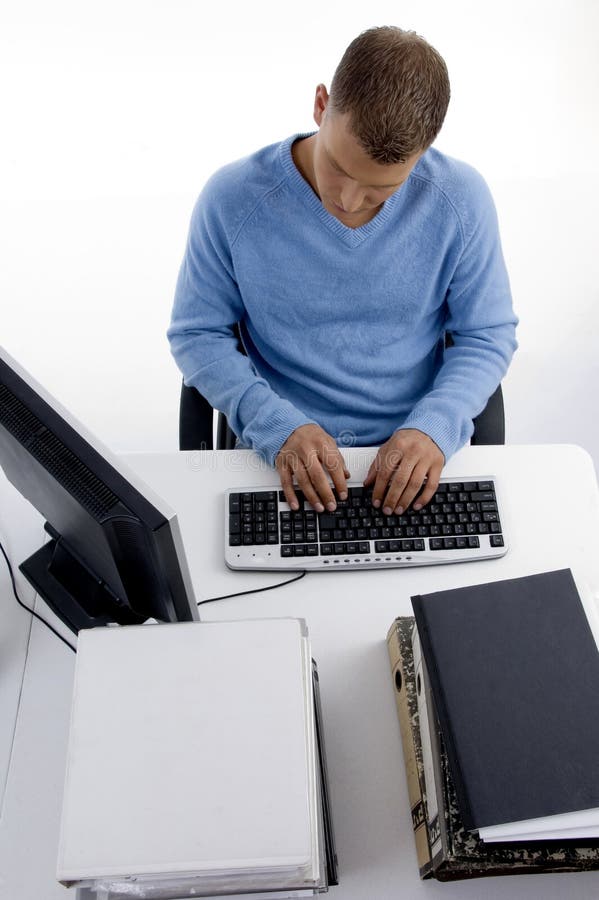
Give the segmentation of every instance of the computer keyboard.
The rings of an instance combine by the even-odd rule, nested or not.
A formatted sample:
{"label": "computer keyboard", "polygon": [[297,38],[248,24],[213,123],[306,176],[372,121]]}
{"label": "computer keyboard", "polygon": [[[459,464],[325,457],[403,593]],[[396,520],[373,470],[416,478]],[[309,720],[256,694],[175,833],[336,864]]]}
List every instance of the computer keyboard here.
{"label": "computer keyboard", "polygon": [[410,508],[401,515],[386,515],[372,506],[372,488],[349,483],[347,500],[338,500],[335,512],[316,512],[298,490],[299,510],[291,510],[280,487],[228,490],[225,499],[225,562],[230,567],[236,569],[330,570],[344,568],[373,568],[426,565],[500,557],[507,552],[507,544],[502,524],[495,477],[442,479],[431,502],[417,512]]}

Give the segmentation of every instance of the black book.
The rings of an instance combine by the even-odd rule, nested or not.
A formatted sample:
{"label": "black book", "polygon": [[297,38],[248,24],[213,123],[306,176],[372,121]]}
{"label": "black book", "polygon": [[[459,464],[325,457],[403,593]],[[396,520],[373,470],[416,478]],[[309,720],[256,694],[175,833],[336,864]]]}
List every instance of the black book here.
{"label": "black book", "polygon": [[438,718],[465,828],[472,829],[599,807],[599,653],[570,570],[562,570],[411,598]]}
{"label": "black book", "polygon": [[[479,839],[476,833],[464,827],[442,737],[438,725],[431,695],[427,691],[427,706],[431,721],[429,732],[437,802],[431,805],[425,772],[426,749],[420,730],[419,692],[428,690],[426,680],[417,677],[412,645],[414,617],[398,617],[389,630],[387,642],[403,748],[404,761],[420,875],[422,879],[434,878],[441,881],[477,878],[487,876],[584,871],[599,869],[599,840],[589,839],[488,844]],[[436,817],[432,815],[434,807],[437,811]]]}

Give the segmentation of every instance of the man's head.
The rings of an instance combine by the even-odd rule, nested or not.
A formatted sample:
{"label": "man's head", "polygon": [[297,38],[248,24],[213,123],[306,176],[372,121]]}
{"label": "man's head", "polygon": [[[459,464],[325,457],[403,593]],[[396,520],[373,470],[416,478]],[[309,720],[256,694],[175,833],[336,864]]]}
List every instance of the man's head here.
{"label": "man's head", "polygon": [[349,227],[357,227],[372,218],[384,203],[405,181],[421,155],[433,141],[441,127],[449,100],[449,83],[446,66],[439,54],[416,34],[392,27],[369,29],[356,38],[347,49],[333,77],[330,94],[322,83],[317,87],[314,108],[314,118],[320,129],[316,135],[298,147],[297,160],[305,175],[329,212]]}
{"label": "man's head", "polygon": [[440,131],[449,104],[450,90],[447,68],[441,56],[423,39],[414,33],[394,27],[381,27],[367,30],[356,38],[346,50],[334,74],[328,103],[329,113],[347,114],[349,128],[365,151],[374,161],[384,164],[404,162],[410,157],[427,149]]}

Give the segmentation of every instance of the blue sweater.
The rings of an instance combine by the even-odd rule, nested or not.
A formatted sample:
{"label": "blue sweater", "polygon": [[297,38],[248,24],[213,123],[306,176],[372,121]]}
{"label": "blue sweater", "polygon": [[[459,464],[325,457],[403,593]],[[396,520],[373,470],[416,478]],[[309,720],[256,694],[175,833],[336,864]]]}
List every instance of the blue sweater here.
{"label": "blue sweater", "polygon": [[[447,459],[471,437],[473,420],[505,374],[516,345],[514,316],[492,199],[483,178],[473,169],[430,148],[421,158],[405,183],[367,224],[352,230],[329,213],[297,170],[290,151],[297,135],[220,169],[206,185],[194,209],[168,334],[172,352],[186,383],[197,387],[213,406],[224,412],[243,445],[254,447],[270,464],[289,435],[301,425],[316,421],[343,446],[379,445],[399,428],[417,428],[431,436]],[[238,352],[232,328],[239,321],[247,357]],[[452,332],[454,346],[444,350],[444,331]]]}

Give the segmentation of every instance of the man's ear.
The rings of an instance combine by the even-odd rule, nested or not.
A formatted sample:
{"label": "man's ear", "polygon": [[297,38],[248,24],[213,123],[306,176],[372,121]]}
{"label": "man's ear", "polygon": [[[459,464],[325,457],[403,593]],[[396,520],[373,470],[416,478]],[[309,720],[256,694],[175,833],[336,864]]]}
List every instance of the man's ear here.
{"label": "man's ear", "polygon": [[319,84],[316,89],[314,104],[314,110],[313,114],[316,124],[320,127],[322,123],[329,100],[329,96],[325,84]]}

